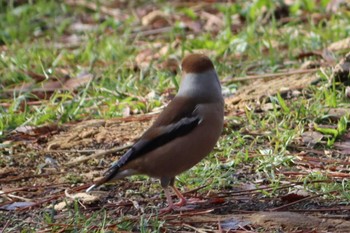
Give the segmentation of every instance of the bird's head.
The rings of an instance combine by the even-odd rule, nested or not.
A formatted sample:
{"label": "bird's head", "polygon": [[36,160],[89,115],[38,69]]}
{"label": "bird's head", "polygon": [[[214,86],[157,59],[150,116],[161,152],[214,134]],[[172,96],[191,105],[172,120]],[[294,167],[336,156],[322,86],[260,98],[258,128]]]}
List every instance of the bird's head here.
{"label": "bird's head", "polygon": [[186,56],[183,60],[181,65],[182,69],[182,79],[178,95],[188,97],[193,97],[197,99],[203,99],[204,101],[208,101],[217,100],[218,98],[222,98],[221,90],[221,86],[215,69],[213,64],[207,56],[203,54],[191,54]]}

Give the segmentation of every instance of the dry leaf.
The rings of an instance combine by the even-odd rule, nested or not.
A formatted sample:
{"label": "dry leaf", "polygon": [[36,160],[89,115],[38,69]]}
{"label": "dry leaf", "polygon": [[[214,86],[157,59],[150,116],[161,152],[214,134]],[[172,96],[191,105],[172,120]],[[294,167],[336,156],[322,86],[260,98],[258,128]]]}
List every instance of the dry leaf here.
{"label": "dry leaf", "polygon": [[82,86],[88,83],[93,79],[93,75],[92,74],[83,72],[83,73],[80,74],[75,78],[68,79],[64,84],[64,88],[65,87],[71,90],[74,90],[81,86]]}
{"label": "dry leaf", "polygon": [[257,224],[261,226],[268,227],[278,227],[283,226],[289,228],[295,228],[297,227],[303,229],[307,228],[308,229],[313,228],[317,226],[319,226],[322,221],[321,219],[314,217],[310,216],[306,216],[301,214],[290,212],[261,212],[259,213],[253,214],[250,218],[253,224]]}
{"label": "dry leaf", "polygon": [[345,96],[350,99],[350,86],[347,86],[345,90]]}
{"label": "dry leaf", "polygon": [[226,219],[220,222],[221,229],[227,231],[241,229],[243,226],[243,228],[251,223],[252,222],[244,220],[241,218],[228,218],[230,219]]}
{"label": "dry leaf", "polygon": [[209,31],[215,32],[219,32],[224,26],[223,16],[222,14],[218,14],[218,15],[213,14],[203,11],[201,14],[201,18],[205,20],[206,22],[206,24],[204,26],[204,30]]}
{"label": "dry leaf", "polygon": [[346,1],[344,0],[332,0],[327,4],[326,11],[326,12],[331,13],[337,13],[337,12],[339,8],[342,3],[346,3]]}
{"label": "dry leaf", "polygon": [[318,132],[314,131],[306,131],[308,132],[304,132],[301,136],[302,138],[302,142],[309,148],[313,148],[316,144],[320,142],[324,136],[324,135]]}
{"label": "dry leaf", "polygon": [[15,210],[19,208],[23,208],[35,205],[35,203],[33,202],[13,202],[13,203],[1,206],[0,209],[0,210],[4,210],[8,211]]}
{"label": "dry leaf", "polygon": [[350,38],[348,38],[335,42],[328,46],[328,50],[332,51],[345,50],[350,48]]}
{"label": "dry leaf", "polygon": [[349,83],[350,81],[350,53],[347,53],[343,59],[335,66],[334,71],[334,77],[336,81],[345,83]]}
{"label": "dry leaf", "polygon": [[54,204],[54,209],[58,211],[59,211],[63,210],[66,206],[71,204],[74,200],[77,200],[83,204],[91,204],[99,200],[100,198],[100,196],[91,195],[87,193],[81,193],[69,194],[66,188],[65,193],[65,195],[68,199],[61,202],[55,205]]}
{"label": "dry leaf", "polygon": [[75,22],[70,25],[69,29],[74,32],[79,32],[79,33],[83,32],[87,32],[96,31],[98,29],[98,25],[94,24],[86,24],[79,22]]}
{"label": "dry leaf", "polygon": [[321,54],[323,59],[327,62],[326,63],[330,64],[331,65],[335,63],[336,61],[336,59],[334,53],[326,48],[327,49],[323,49]]}
{"label": "dry leaf", "polygon": [[348,129],[348,131],[345,135],[344,134],[341,138],[342,141],[336,142],[334,144],[334,148],[338,150],[343,154],[345,154],[349,155],[350,153],[350,132]]}
{"label": "dry leaf", "polygon": [[288,203],[294,202],[305,198],[309,196],[309,193],[304,190],[299,189],[294,191],[293,191],[283,196],[281,196],[281,200]]}
{"label": "dry leaf", "polygon": [[166,70],[172,72],[174,74],[176,74],[178,70],[179,66],[179,63],[177,59],[173,58],[169,58],[166,60],[162,63],[161,63],[159,67],[164,70]]}
{"label": "dry leaf", "polygon": [[66,197],[70,198],[72,200],[76,200],[76,199],[80,201],[85,204],[91,204],[99,200],[100,199],[99,196],[90,195],[90,194],[83,192],[85,193],[81,193],[69,194],[66,188],[65,193]]}
{"label": "dry leaf", "polygon": [[169,18],[164,12],[157,10],[156,10],[149,13],[142,18],[142,25],[146,26],[150,26],[153,28],[160,28],[165,27],[170,25]]}

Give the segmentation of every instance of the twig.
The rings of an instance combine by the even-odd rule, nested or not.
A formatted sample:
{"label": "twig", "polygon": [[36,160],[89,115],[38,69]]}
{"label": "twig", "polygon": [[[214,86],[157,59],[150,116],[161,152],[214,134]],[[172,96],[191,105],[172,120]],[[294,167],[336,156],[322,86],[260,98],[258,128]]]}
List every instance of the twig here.
{"label": "twig", "polygon": [[299,203],[304,201],[308,200],[324,195],[324,193],[320,193],[322,194],[319,194],[311,196],[306,197],[290,203],[274,208],[268,210],[270,211],[277,211],[282,209],[286,209],[285,208]]}
{"label": "twig", "polygon": [[[29,106],[40,105],[44,105],[42,104],[47,103],[50,101],[46,100],[42,100],[38,101],[27,101],[25,104]],[[0,103],[0,106],[3,107],[9,107],[13,105],[13,103],[11,102],[9,103]]]}
{"label": "twig", "polygon": [[204,231],[198,228],[192,226],[188,224],[184,224],[186,223],[182,224],[182,225],[195,231],[196,232],[202,233],[206,233],[206,231]]}
{"label": "twig", "polygon": [[6,229],[10,223],[10,220],[8,220],[3,227],[1,232],[5,232]]}
{"label": "twig", "polygon": [[[56,194],[44,200],[37,202],[33,205],[30,206],[17,209],[15,210],[22,212],[22,211],[26,211],[27,209],[32,208],[36,206],[41,206],[43,204],[48,202],[65,196],[65,194],[66,193],[62,192],[58,194]],[[88,184],[87,184],[71,189],[71,191],[77,192],[81,190],[85,189],[91,185]]]}
{"label": "twig", "polygon": [[[209,208],[200,210],[190,211],[189,211],[177,214],[163,215],[163,219],[170,220],[174,218],[189,216],[196,216],[204,214],[207,214],[215,210],[215,208],[211,208],[213,207]],[[157,217],[157,215],[153,216],[156,217]]]}
{"label": "twig", "polygon": [[203,185],[194,189],[187,191],[181,194],[185,194],[184,195],[196,192],[199,190],[200,190],[208,186],[210,184],[207,184]]}
{"label": "twig", "polygon": [[[324,212],[339,211],[350,210],[350,206],[344,206],[342,207],[328,208],[314,209],[298,210],[290,210],[288,211],[295,212]],[[348,214],[347,217],[349,217]]]}
{"label": "twig", "polygon": [[65,150],[47,150],[45,149],[40,152],[47,153],[80,153],[78,154],[87,153],[98,153],[102,151],[102,150],[89,149],[77,150],[79,149]]}
{"label": "twig", "polygon": [[302,160],[317,162],[326,163],[332,163],[340,165],[350,165],[350,162],[336,159],[330,158],[323,158],[317,157],[307,156],[306,152],[305,154],[298,154],[296,155],[302,157]]}
{"label": "twig", "polygon": [[58,184],[42,185],[34,186],[30,186],[18,188],[10,189],[6,191],[2,191],[2,194],[0,191],[0,196],[3,195],[8,194],[14,192],[22,192],[26,191],[37,190],[43,188],[49,188],[58,187],[64,185],[69,185],[69,183],[60,183]]}
{"label": "twig", "polygon": [[105,6],[101,6],[96,4],[96,3],[86,1],[76,0],[67,0],[64,2],[68,5],[75,6],[79,6],[84,7],[90,10],[103,12],[102,13],[112,17],[117,17],[121,15],[120,10],[118,9],[114,10]]}
{"label": "twig", "polygon": [[131,147],[133,145],[129,144],[128,145],[120,146],[121,147],[112,148],[112,149],[100,152],[98,152],[90,156],[88,156],[75,160],[72,161],[67,163],[66,164],[67,167],[71,167],[81,163],[89,160],[92,159],[98,158],[109,154],[116,153],[116,152],[124,150]]}
{"label": "twig", "polygon": [[44,174],[29,175],[21,176],[9,177],[5,179],[0,179],[0,183],[9,183],[14,182],[20,180],[26,180],[32,178],[44,177],[48,177],[54,175],[64,174],[64,172],[56,172],[58,173]]}
{"label": "twig", "polygon": [[[329,172],[325,171],[327,172],[323,173],[322,174],[328,177],[337,178],[346,178],[350,177],[350,174],[349,173],[333,172]],[[279,172],[279,174],[281,174],[291,176],[306,175],[304,176],[309,175],[309,172]]]}
{"label": "twig", "polygon": [[[262,190],[268,191],[271,190],[278,190],[293,187],[297,185],[301,185],[306,183],[304,182],[295,182],[295,183],[287,185],[284,185],[278,188],[270,187],[264,187],[252,189],[247,190],[235,191],[230,192],[223,195],[218,195],[218,197],[236,196],[238,195],[247,194],[252,194],[260,192]],[[317,180],[315,181],[307,182],[307,184],[320,183],[327,182],[331,182],[331,180]]]}
{"label": "twig", "polygon": [[147,30],[141,31],[137,31],[136,33],[136,31],[131,34],[131,37],[138,37],[154,35],[170,32],[173,28],[174,27],[166,27],[160,28]]}
{"label": "twig", "polygon": [[233,82],[244,81],[248,80],[252,80],[264,78],[275,78],[283,76],[288,76],[298,74],[310,73],[315,72],[319,70],[319,68],[315,68],[311,69],[295,70],[293,70],[288,72],[276,73],[265,74],[248,76],[246,77],[234,77],[228,78],[222,81],[222,83]]}
{"label": "twig", "polygon": [[[22,197],[15,195],[11,194],[7,194],[4,196],[8,196],[7,197],[16,199],[27,202],[32,202],[33,200],[28,198]],[[1,192],[0,190],[0,195],[3,194],[2,190]]]}

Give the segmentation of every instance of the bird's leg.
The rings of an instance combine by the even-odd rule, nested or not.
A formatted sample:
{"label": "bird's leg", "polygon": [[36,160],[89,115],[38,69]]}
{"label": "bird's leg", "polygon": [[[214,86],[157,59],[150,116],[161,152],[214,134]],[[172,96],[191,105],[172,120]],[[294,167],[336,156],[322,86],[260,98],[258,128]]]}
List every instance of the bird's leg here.
{"label": "bird's leg", "polygon": [[170,181],[170,185],[175,193],[179,199],[179,202],[178,202],[173,205],[178,206],[180,206],[178,207],[185,206],[187,204],[187,200],[186,199],[182,194],[175,186],[175,177],[172,177]]}
{"label": "bird's leg", "polygon": [[172,180],[166,177],[163,177],[159,180],[161,180],[161,185],[164,191],[165,195],[167,199],[168,205],[169,206],[160,210],[161,213],[167,213],[172,211],[173,209],[174,211],[174,206],[176,209],[176,207],[173,202],[172,199],[171,195],[168,189],[169,184],[171,181]]}
{"label": "bird's leg", "polygon": [[178,202],[173,205],[178,206],[185,206],[187,204],[187,200],[186,199],[182,194],[175,186],[171,186],[178,198],[180,199],[179,202]]}
{"label": "bird's leg", "polygon": [[168,213],[174,210],[175,207],[176,209],[176,207],[173,202],[171,196],[170,192],[169,192],[168,188],[163,188],[164,190],[165,195],[167,199],[168,205],[167,207],[160,210],[160,213],[165,214],[163,213]]}
{"label": "bird's leg", "polygon": [[186,199],[180,191],[176,188],[174,184],[175,182],[175,177],[171,178],[170,182],[169,186],[170,185],[179,199],[179,202],[175,203],[174,202],[174,206],[178,207],[185,206],[186,209],[191,209],[192,207],[185,205],[193,205],[201,203],[203,203],[204,202],[197,198],[194,198]]}

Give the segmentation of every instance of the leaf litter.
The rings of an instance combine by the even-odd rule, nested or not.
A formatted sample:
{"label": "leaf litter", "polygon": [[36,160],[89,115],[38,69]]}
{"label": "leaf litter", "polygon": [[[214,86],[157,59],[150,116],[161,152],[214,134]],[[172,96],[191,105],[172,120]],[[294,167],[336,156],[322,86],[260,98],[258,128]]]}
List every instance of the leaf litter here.
{"label": "leaf litter", "polygon": [[[66,209],[77,201],[87,214],[94,210],[103,208],[113,215],[131,216],[129,220],[139,221],[140,212],[147,214],[149,218],[154,218],[153,210],[142,206],[152,205],[158,208],[163,199],[153,190],[142,191],[155,185],[152,179],[140,182],[119,181],[117,186],[102,188],[102,195],[98,197],[82,193],[93,179],[97,178],[106,167],[127,148],[123,146],[134,141],[150,125],[155,115],[128,116],[120,119],[104,120],[93,120],[61,125],[30,127],[19,127],[6,138],[7,144],[3,150],[7,166],[0,171],[0,181],[1,185],[0,208],[10,212],[4,212],[6,216],[18,215],[29,210],[34,214],[41,214],[43,208],[49,208],[53,201],[57,203],[54,208],[62,213],[63,218],[67,217]],[[226,233],[232,230],[253,231],[259,227],[285,230],[306,229],[346,232],[349,228],[349,221],[328,219],[320,213],[322,208],[332,211],[336,214],[349,211],[338,203],[323,202],[320,196],[310,194],[301,189],[299,183],[285,181],[286,185],[280,187],[281,191],[280,196],[268,198],[263,193],[274,188],[259,181],[254,174],[250,174],[254,179],[253,185],[234,192],[230,189],[211,192],[195,190],[187,193],[187,197],[199,197],[205,201],[193,210],[158,217],[166,222],[163,229],[187,229],[202,232],[213,232],[216,228]],[[305,70],[290,70],[275,77],[271,75],[256,75],[249,77],[234,78],[225,82],[253,80],[248,87],[242,88],[232,97],[225,98],[227,115],[237,115],[237,111],[247,106],[257,106],[266,104],[271,96],[301,90],[320,81],[316,69]],[[295,154],[294,167],[289,171],[279,170],[289,178],[294,176],[303,177],[313,171],[326,171],[329,179],[319,182],[341,182],[336,177],[349,177],[349,159],[330,159],[326,151],[317,150],[317,143],[324,143],[324,136],[309,128],[309,134],[302,135],[302,140],[292,145],[299,153]],[[32,71],[23,71],[34,80],[9,90],[8,94],[14,91],[38,91],[37,95],[49,93],[59,90],[75,90],[91,81],[93,77],[90,73],[82,75],[80,80],[66,76],[59,78],[50,78]],[[161,36],[173,22],[182,16],[174,15],[170,16],[154,9],[148,9],[146,13],[139,8],[141,24],[136,34],[149,38]],[[197,20],[183,21],[189,31],[197,33],[204,29],[215,34],[223,27],[223,16],[213,12],[199,10],[209,5],[192,5],[196,12],[202,12]],[[154,42],[150,49],[141,50],[135,60],[139,69],[145,69],[152,60],[161,58],[167,54],[167,48],[161,43]],[[84,1],[66,1],[67,4],[85,7],[122,20],[126,15],[118,8],[111,8]],[[348,153],[349,135],[345,134],[334,145],[336,149]],[[96,25],[77,22],[69,29],[75,32],[93,29]],[[350,47],[348,41],[345,40],[327,47],[330,51],[343,50]],[[288,212],[259,212],[287,207],[284,203],[288,201]],[[294,212],[307,212],[312,206],[315,212],[320,211],[317,215],[311,216]],[[63,229],[70,230],[72,226],[63,222]],[[291,20],[283,16],[280,21],[284,23]],[[309,208],[300,203],[307,199]],[[174,42],[171,49],[176,49],[179,42]],[[112,224],[106,228],[117,229],[116,225]],[[40,87],[37,87],[40,82],[47,82]],[[328,59],[327,55],[320,54],[322,58]],[[48,226],[60,226],[59,222]],[[41,164],[52,164],[46,168]],[[23,202],[23,198],[34,201]],[[308,156],[315,154],[323,157]],[[74,39],[79,44],[81,39]],[[167,65],[159,66],[168,69]],[[38,140],[41,136],[46,140]]]}
{"label": "leaf litter", "polygon": [[[113,120],[93,120],[64,126],[60,131],[53,131],[46,143],[37,143],[40,149],[38,154],[49,155],[60,163],[60,171],[43,171],[46,175],[40,176],[34,173],[28,174],[18,170],[11,174],[21,174],[20,178],[4,176],[9,182],[10,186],[5,189],[13,189],[22,187],[30,180],[41,187],[30,186],[31,191],[19,192],[26,198],[36,199],[42,197],[46,184],[48,187],[46,199],[34,205],[38,207],[47,205],[52,201],[68,197],[70,201],[64,200],[55,205],[56,211],[63,211],[75,199],[87,210],[96,205],[101,206],[108,198],[95,196],[90,200],[91,196],[71,190],[67,191],[71,185],[68,178],[61,179],[68,164],[74,162],[74,157],[81,156],[80,150],[102,151],[134,141],[149,125],[154,117],[145,115],[140,117],[129,117]],[[247,230],[252,226],[258,226],[278,228],[284,225],[284,229],[294,229],[298,228],[307,229],[317,228],[321,220],[316,217],[307,218],[303,215],[289,212],[285,212],[285,216],[290,216],[284,219],[282,213],[278,213],[279,219],[274,213],[267,212],[239,215],[229,215],[225,220],[220,220],[222,215],[245,210],[255,211],[273,208],[278,203],[270,202],[264,203],[253,201],[262,198],[261,194],[262,186],[258,187],[255,194],[250,187],[245,192],[247,200],[242,199],[244,194],[236,193],[241,197],[236,200],[230,193],[221,201],[214,196],[208,198],[201,195],[201,199],[208,200],[197,210],[187,212],[193,216],[200,216],[203,208],[208,210],[204,216],[208,216],[206,220],[189,217],[183,218],[182,214],[176,214],[174,219],[165,216],[166,226],[170,229],[177,226],[181,222],[182,227],[187,222],[194,229],[203,225],[207,226],[219,224],[220,229],[227,231],[241,229]],[[121,211],[125,214],[137,215],[140,210],[138,206],[144,205],[148,202],[161,202],[161,198],[153,196],[143,197],[138,196],[128,197],[119,196],[127,190],[138,193],[139,185],[132,183],[119,182],[117,189],[109,190],[108,196],[120,201],[102,205],[108,210]],[[78,183],[92,176],[84,175],[102,165],[101,172],[114,158],[103,158],[97,165],[98,159],[84,155],[84,167],[72,168],[83,176],[81,181],[77,181]],[[293,206],[298,206],[294,201],[302,200],[309,195],[301,194],[294,194],[300,191],[293,191],[281,196],[281,201],[292,202]],[[336,230],[341,232],[346,224],[343,220],[334,225],[336,220],[329,220],[318,229]],[[0,206],[4,209],[9,210],[15,208],[19,211],[32,207],[34,203],[21,205],[20,202],[13,201]],[[21,133],[30,134],[35,133],[39,135],[45,132],[40,129],[30,128],[19,128],[13,132],[17,135]],[[58,185],[54,190],[48,186],[53,183]],[[306,159],[306,164],[310,167],[311,161]],[[60,191],[66,190],[64,194],[54,194]],[[98,177],[100,172],[96,172],[92,177]],[[309,146],[310,141],[302,141]],[[25,183],[12,181],[21,181],[25,178]],[[207,215],[213,211],[218,214]],[[233,104],[226,99],[226,104]],[[345,161],[337,161],[341,165]],[[315,143],[323,138],[319,137]],[[82,185],[78,189],[83,190]],[[311,198],[318,199],[313,195]],[[249,104],[249,100],[244,103]],[[335,161],[330,161],[332,165]],[[73,165],[79,166],[79,163]]]}

